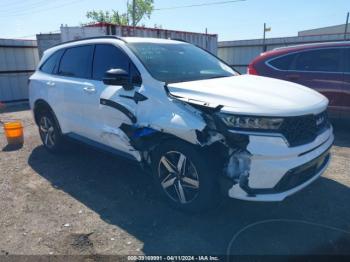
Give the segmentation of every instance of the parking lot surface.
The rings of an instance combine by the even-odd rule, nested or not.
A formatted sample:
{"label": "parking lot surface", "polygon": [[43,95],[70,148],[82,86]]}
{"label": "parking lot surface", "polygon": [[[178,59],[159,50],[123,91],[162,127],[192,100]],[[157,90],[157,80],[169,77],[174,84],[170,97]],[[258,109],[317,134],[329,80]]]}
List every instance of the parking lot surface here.
{"label": "parking lot surface", "polygon": [[50,254],[115,254],[119,255],[134,254],[192,255],[257,254],[350,254],[350,128],[340,124],[335,125],[336,142],[332,150],[333,156],[330,166],[325,174],[310,186],[280,203],[258,203],[227,199],[216,209],[206,214],[192,215],[173,210],[160,200],[151,183],[149,176],[136,166],[124,160],[77,145],[72,146],[70,151],[60,155],[49,154],[42,145],[30,111],[25,107],[17,107],[0,114],[0,120],[20,119],[25,127],[25,145],[16,151],[8,147],[2,131],[0,133],[0,255],[7,254],[43,255]]}

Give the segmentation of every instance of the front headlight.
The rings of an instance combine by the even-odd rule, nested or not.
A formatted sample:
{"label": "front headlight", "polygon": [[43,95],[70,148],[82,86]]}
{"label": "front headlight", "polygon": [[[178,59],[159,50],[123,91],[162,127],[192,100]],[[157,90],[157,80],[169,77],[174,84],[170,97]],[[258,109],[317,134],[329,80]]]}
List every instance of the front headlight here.
{"label": "front headlight", "polygon": [[283,122],[283,118],[275,118],[248,116],[231,115],[225,114],[220,114],[221,118],[224,123],[230,128],[237,129],[244,129],[251,130],[249,129],[266,130],[278,130],[281,126]]}

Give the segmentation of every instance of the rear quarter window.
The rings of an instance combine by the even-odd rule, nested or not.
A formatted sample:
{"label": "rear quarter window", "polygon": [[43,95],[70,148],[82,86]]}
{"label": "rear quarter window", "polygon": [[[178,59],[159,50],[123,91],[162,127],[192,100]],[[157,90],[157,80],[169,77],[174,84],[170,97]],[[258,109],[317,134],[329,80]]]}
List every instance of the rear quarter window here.
{"label": "rear quarter window", "polygon": [[282,70],[287,70],[291,69],[292,65],[293,62],[296,56],[295,54],[288,54],[283,56],[282,56],[272,59],[268,62],[268,64],[277,69]]}
{"label": "rear quarter window", "polygon": [[48,74],[54,74],[57,69],[59,61],[63,53],[63,50],[59,50],[47,58],[46,60],[40,68],[40,72],[41,71]]}

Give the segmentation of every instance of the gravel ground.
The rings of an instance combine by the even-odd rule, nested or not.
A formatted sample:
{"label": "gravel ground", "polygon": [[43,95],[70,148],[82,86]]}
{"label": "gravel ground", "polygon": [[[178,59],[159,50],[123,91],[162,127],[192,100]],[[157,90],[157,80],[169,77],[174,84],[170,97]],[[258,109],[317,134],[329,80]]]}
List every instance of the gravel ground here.
{"label": "gravel ground", "polygon": [[113,255],[187,254],[204,255],[246,254],[350,254],[350,189],[350,128],[340,125],[335,125],[336,141],[332,150],[333,158],[326,174],[306,189],[280,203],[255,203],[229,199],[225,199],[220,207],[205,215],[188,215],[167,207],[153,190],[148,176],[129,162],[80,146],[75,146],[67,153],[57,156],[47,153],[41,144],[36,127],[33,122],[31,113],[24,107],[16,107],[10,112],[0,114],[0,119],[21,119],[25,126],[25,145],[17,150],[8,149],[2,130],[0,133],[0,186],[0,255],[15,254],[25,255],[70,254],[84,255],[98,254]]}

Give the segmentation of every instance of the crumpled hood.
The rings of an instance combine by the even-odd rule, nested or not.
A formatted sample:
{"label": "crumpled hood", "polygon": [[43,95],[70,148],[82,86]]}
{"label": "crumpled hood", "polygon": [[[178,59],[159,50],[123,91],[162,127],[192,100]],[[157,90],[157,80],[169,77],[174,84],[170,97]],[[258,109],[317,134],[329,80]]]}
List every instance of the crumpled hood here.
{"label": "crumpled hood", "polygon": [[328,99],[319,93],[313,90],[298,84],[271,78],[248,75],[237,76],[186,82],[168,84],[168,89],[171,94],[181,100],[189,102],[206,104],[206,106],[212,107],[223,106],[221,111],[228,112],[251,115],[278,116],[295,116],[309,114],[316,114],[325,110],[328,104]]}

